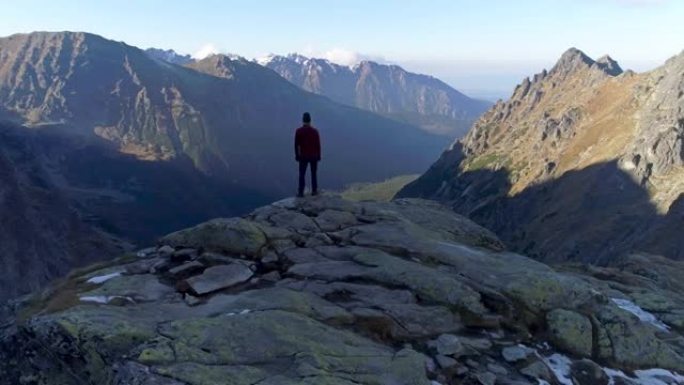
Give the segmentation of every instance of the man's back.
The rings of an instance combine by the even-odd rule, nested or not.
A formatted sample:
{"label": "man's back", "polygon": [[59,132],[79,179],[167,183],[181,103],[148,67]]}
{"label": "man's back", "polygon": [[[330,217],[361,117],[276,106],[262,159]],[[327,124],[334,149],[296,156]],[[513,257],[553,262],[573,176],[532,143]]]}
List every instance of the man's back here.
{"label": "man's back", "polygon": [[295,152],[297,160],[306,161],[320,161],[321,157],[321,152],[320,137],[317,129],[310,125],[306,124],[296,130],[295,141]]}

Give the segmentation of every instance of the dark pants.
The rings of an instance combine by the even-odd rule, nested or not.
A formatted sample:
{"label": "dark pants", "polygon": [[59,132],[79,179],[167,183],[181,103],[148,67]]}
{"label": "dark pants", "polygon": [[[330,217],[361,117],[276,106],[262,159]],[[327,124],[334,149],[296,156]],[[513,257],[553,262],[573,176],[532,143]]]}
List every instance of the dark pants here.
{"label": "dark pants", "polygon": [[303,161],[299,161],[299,189],[298,191],[301,196],[304,192],[306,183],[305,181],[307,166],[310,165],[311,171],[311,175],[312,193],[316,194],[318,189],[317,176],[317,167],[318,161],[309,161],[305,160]]}

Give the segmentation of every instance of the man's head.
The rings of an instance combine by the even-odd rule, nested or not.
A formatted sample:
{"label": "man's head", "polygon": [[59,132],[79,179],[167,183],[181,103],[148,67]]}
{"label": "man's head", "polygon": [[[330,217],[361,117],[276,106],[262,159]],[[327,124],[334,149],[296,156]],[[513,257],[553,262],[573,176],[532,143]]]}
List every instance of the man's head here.
{"label": "man's head", "polygon": [[302,120],[304,124],[310,124],[311,122],[311,117],[310,113],[306,112],[303,115]]}

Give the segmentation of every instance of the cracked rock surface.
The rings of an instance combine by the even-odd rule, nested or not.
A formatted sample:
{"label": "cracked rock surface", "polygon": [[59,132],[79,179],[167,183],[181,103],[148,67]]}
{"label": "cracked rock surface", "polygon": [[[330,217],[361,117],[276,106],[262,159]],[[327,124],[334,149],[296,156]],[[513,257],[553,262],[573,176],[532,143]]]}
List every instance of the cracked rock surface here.
{"label": "cracked rock surface", "polygon": [[[390,385],[507,384],[568,383],[561,379],[607,378],[602,368],[609,367],[626,373],[622,383],[639,383],[632,370],[660,368],[675,378],[684,371],[684,302],[677,292],[678,279],[667,279],[667,274],[682,266],[646,256],[634,256],[618,268],[565,267],[560,271],[523,256],[508,252],[493,233],[433,202],[410,199],[386,203],[366,202],[354,203],[328,195],[305,199],[287,199],[262,208],[243,218],[218,219],[163,237],[157,246],[76,272],[42,293],[11,303],[0,330],[0,371],[6,384],[166,384],[179,385],[386,384]],[[559,356],[569,361],[565,373],[555,363]]]}

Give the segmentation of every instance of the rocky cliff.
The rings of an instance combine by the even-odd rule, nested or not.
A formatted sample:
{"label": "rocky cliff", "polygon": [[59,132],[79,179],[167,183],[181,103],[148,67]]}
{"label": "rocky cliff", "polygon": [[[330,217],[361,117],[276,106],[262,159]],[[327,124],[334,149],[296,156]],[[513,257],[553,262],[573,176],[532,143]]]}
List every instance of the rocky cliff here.
{"label": "rocky cliff", "polygon": [[514,249],[548,261],[578,260],[605,264],[625,253],[644,251],[679,259],[684,258],[682,243],[675,229],[684,225],[681,204],[682,184],[684,100],[684,55],[674,57],[661,67],[649,73],[624,72],[614,60],[607,56],[595,61],[576,49],[569,49],[554,67],[522,82],[515,90],[510,100],[498,103],[475,124],[467,137],[452,146],[426,174],[401,192],[400,196],[428,197],[450,202],[455,209],[497,232]]}
{"label": "rocky cliff", "polygon": [[338,102],[385,115],[394,119],[421,126],[427,131],[443,135],[451,139],[464,136],[470,126],[491,104],[487,102],[470,98],[434,77],[409,72],[398,66],[381,64],[371,61],[364,61],[352,67],[342,66],[323,59],[309,58],[294,54],[286,56],[271,56],[258,61],[265,66],[272,69],[291,82],[308,91],[327,96]]}
{"label": "rocky cliff", "polygon": [[242,218],[218,219],[163,237],[156,247],[140,250],[107,263],[76,271],[41,294],[12,302],[0,330],[0,371],[6,384],[60,385],[69,384],[340,384],[434,385],[439,384],[682,384],[684,368],[684,305],[680,276],[684,270],[682,263],[644,255],[631,255],[612,268],[565,267],[555,269],[506,249],[493,233],[433,202],[403,199],[390,203],[352,203],[329,195],[310,199],[279,201]]}

